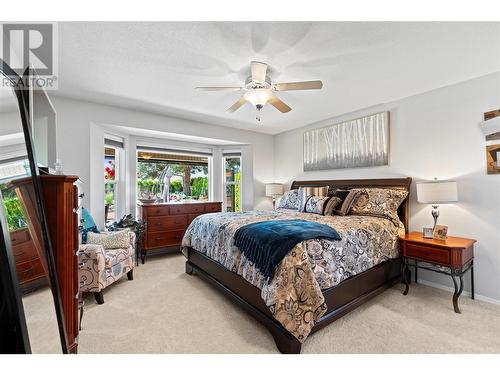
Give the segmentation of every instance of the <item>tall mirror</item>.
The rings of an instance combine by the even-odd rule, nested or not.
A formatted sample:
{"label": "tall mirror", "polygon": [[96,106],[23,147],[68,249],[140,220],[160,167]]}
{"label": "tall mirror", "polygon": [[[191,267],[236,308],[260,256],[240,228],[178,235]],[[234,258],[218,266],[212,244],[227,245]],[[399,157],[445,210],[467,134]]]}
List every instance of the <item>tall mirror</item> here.
{"label": "tall mirror", "polygon": [[[46,226],[45,214],[40,203],[41,198],[39,181],[35,180],[37,172],[36,157],[32,135],[27,129],[31,124],[29,109],[29,91],[25,90],[21,93],[4,84],[0,88],[0,187],[2,223],[6,223],[7,229],[3,228],[2,236],[5,243],[10,242],[11,246],[5,246],[0,251],[9,252],[15,269],[13,280],[22,304],[19,309],[24,314],[29,342],[26,348],[33,353],[67,353],[67,347],[60,299],[55,268]],[[51,138],[46,123],[43,128],[38,129],[38,148],[43,147],[44,139]],[[47,148],[42,158],[47,161]],[[20,94],[24,100],[19,101]],[[4,255],[1,259],[8,259]]]}

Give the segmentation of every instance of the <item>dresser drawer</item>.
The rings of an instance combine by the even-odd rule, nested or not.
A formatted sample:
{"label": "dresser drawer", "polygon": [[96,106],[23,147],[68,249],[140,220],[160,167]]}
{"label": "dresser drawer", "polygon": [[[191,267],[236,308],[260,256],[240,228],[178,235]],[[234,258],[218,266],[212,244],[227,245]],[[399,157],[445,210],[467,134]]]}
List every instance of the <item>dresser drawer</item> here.
{"label": "dresser drawer", "polygon": [[202,204],[187,204],[185,205],[173,205],[169,207],[170,216],[171,215],[181,214],[198,213],[202,213],[204,212],[204,208]]}
{"label": "dresser drawer", "polygon": [[205,211],[206,213],[217,212],[221,212],[221,203],[210,203],[205,205]]}
{"label": "dresser drawer", "polygon": [[21,229],[23,230],[19,230],[10,232],[11,241],[13,246],[26,242],[30,240],[29,232],[28,229]]}
{"label": "dresser drawer", "polygon": [[187,215],[174,215],[172,216],[156,216],[148,219],[147,230],[149,232],[155,232],[166,231],[170,230],[183,229],[187,228],[188,223],[188,219]]}
{"label": "dresser drawer", "polygon": [[38,259],[38,255],[35,248],[34,243],[31,241],[27,241],[13,246],[13,253],[15,261],[15,263],[20,263],[25,262],[29,260],[36,259]]}
{"label": "dresser drawer", "polygon": [[147,248],[154,248],[171,246],[180,245],[182,239],[185,232],[184,230],[175,230],[177,231],[160,232],[156,232],[148,233],[147,240]]}
{"label": "dresser drawer", "polygon": [[41,262],[37,259],[25,262],[16,264],[16,268],[18,276],[19,282],[22,283],[32,280],[36,278],[44,276],[44,271]]}
{"label": "dresser drawer", "polygon": [[165,216],[169,214],[169,211],[168,206],[152,206],[150,207],[146,207],[146,216],[150,217],[151,216]]}
{"label": "dresser drawer", "polygon": [[416,258],[427,261],[432,262],[444,264],[450,264],[450,254],[449,250],[444,249],[432,248],[414,244],[408,243],[406,245],[406,256]]}

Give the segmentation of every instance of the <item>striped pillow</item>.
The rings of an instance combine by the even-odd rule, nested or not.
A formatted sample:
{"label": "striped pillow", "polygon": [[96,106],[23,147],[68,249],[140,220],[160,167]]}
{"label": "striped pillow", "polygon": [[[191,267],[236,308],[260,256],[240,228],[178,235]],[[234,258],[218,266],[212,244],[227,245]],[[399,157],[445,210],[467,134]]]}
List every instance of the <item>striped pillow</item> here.
{"label": "striped pillow", "polygon": [[[348,191],[347,195],[343,201],[341,207],[337,210],[333,211],[336,215],[345,216],[349,213],[360,192],[359,190],[353,190],[355,189]],[[347,191],[343,190],[345,191],[336,192],[333,194],[343,194]]]}
{"label": "striped pillow", "polygon": [[332,216],[334,215],[334,211],[342,202],[342,200],[338,197],[333,196],[333,197],[330,198],[326,204],[323,215],[324,214],[326,216]]}

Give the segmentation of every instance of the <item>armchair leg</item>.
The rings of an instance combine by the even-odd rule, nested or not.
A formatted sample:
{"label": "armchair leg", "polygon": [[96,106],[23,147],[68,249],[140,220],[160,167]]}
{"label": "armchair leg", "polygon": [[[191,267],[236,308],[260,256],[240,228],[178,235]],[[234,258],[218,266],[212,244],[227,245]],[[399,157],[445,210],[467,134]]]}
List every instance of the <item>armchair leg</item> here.
{"label": "armchair leg", "polygon": [[104,302],[103,294],[101,290],[100,292],[94,292],[94,296],[97,303],[99,304],[103,304]]}
{"label": "armchair leg", "polygon": [[128,280],[133,280],[133,269],[129,271],[127,273]]}

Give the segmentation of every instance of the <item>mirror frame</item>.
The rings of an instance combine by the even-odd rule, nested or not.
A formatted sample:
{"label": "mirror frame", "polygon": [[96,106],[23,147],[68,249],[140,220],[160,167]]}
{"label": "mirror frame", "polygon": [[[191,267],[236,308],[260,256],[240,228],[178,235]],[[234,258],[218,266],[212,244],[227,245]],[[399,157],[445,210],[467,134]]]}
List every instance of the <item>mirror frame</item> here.
{"label": "mirror frame", "polygon": [[[0,72],[11,81],[18,102],[27,153],[30,166],[30,170],[41,229],[43,242],[49,273],[50,288],[52,293],[57,320],[62,352],[64,354],[68,354],[68,344],[64,314],[55,264],[45,210],[41,181],[33,143],[31,131],[32,127],[30,112],[30,91],[34,89],[29,86],[31,73],[30,67],[26,68],[22,78],[9,66],[0,58]],[[6,244],[5,248],[11,277],[15,291],[13,303],[13,311],[17,309],[21,330],[18,340],[23,340],[26,353],[31,353],[24,311],[20,295],[19,284],[15,267],[13,263],[13,255],[9,232],[2,222],[3,234],[3,240]],[[23,332],[23,324],[26,332]]]}

